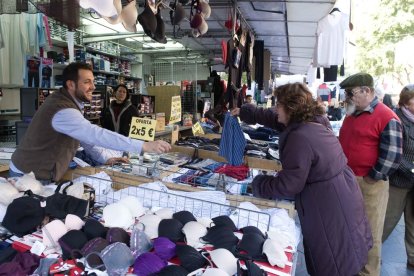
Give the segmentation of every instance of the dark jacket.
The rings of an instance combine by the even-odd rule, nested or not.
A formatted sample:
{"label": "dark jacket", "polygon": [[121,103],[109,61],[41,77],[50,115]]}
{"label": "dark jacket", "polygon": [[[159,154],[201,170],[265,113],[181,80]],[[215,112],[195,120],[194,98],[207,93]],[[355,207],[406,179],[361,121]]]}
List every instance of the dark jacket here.
{"label": "dark jacket", "polygon": [[52,94],[48,97],[35,114],[25,134],[21,143],[12,156],[12,161],[16,168],[25,173],[34,172],[37,179],[42,180],[51,180],[56,181],[60,180],[68,168],[70,162],[74,156],[79,146],[79,141],[59,132],[55,131],[52,125],[53,116],[60,110],[68,108],[72,108],[81,112],[71,95],[63,87],[59,91]]}
{"label": "dark jacket", "polygon": [[342,118],[342,112],[341,108],[337,108],[330,106],[328,109],[328,119],[331,121],[340,121]]}
{"label": "dark jacket", "polygon": [[[355,275],[366,265],[368,251],[372,246],[372,237],[368,221],[365,214],[363,198],[355,176],[347,165],[347,160],[337,139],[325,123],[302,123],[289,125],[281,135],[279,146],[280,155],[283,168],[276,177],[264,175],[257,176],[252,183],[254,195],[267,198],[294,196],[295,202],[302,228],[307,268],[309,274],[318,276]],[[255,117],[262,117],[263,114],[256,113]],[[264,125],[275,124],[271,121]]]}
{"label": "dark jacket", "polygon": [[115,120],[115,116],[113,108],[117,104],[115,100],[111,102],[109,107],[104,116],[102,123],[102,127],[103,127],[109,130],[114,131],[127,137],[128,137],[130,129],[131,121],[133,116],[137,117],[138,113],[137,108],[133,106],[130,100],[125,100],[121,107],[121,111],[120,111],[118,120]]}
{"label": "dark jacket", "polygon": [[414,172],[413,174],[414,166],[414,123],[410,121],[406,117],[402,112],[400,108],[396,110],[396,115],[400,118],[403,128],[403,155],[397,171],[389,176],[390,185],[401,188],[410,189],[414,188]]}

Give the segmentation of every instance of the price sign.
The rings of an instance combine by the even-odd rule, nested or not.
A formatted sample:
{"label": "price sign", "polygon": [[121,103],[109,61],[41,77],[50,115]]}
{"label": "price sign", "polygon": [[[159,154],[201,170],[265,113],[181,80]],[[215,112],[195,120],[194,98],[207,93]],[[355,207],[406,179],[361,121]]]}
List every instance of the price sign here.
{"label": "price sign", "polygon": [[272,102],[271,98],[268,98],[267,102],[266,107],[269,108],[272,106],[272,104],[271,106]]}
{"label": "price sign", "polygon": [[171,100],[171,113],[169,121],[170,124],[181,121],[181,97],[179,96],[173,96]]}
{"label": "price sign", "polygon": [[200,135],[204,135],[205,134],[203,129],[199,122],[196,122],[192,127],[192,131],[194,136],[202,134]]}
{"label": "price sign", "polygon": [[132,138],[140,140],[149,141],[154,141],[155,135],[155,130],[157,122],[157,120],[156,120],[145,118],[132,117],[130,130],[129,137]]}

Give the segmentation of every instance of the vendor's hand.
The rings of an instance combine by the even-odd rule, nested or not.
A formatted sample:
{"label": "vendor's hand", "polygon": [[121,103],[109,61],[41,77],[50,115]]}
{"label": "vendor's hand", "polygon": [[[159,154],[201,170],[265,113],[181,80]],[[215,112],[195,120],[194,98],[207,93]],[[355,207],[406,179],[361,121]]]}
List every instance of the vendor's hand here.
{"label": "vendor's hand", "polygon": [[367,175],[363,177],[364,181],[370,184],[374,184],[379,181],[372,178],[368,175]]}
{"label": "vendor's hand", "polygon": [[105,165],[113,165],[117,163],[129,163],[129,159],[126,157],[112,157],[114,158],[110,158],[106,161]]}
{"label": "vendor's hand", "polygon": [[156,140],[158,141],[149,142],[145,142],[142,147],[143,152],[147,152],[162,153],[167,152],[171,150],[171,146],[170,144],[166,142],[161,140]]}
{"label": "vendor's hand", "polygon": [[234,116],[239,116],[240,114],[240,108],[235,108],[231,110],[231,115]]}

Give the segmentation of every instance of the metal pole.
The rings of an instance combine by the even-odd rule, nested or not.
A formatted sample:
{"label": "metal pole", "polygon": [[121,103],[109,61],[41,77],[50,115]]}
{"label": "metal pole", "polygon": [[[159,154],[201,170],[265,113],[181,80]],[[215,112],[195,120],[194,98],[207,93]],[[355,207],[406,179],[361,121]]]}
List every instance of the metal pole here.
{"label": "metal pole", "polygon": [[197,81],[198,77],[197,72],[197,61],[195,61],[195,107],[194,114],[194,118],[197,118],[198,103],[197,88]]}

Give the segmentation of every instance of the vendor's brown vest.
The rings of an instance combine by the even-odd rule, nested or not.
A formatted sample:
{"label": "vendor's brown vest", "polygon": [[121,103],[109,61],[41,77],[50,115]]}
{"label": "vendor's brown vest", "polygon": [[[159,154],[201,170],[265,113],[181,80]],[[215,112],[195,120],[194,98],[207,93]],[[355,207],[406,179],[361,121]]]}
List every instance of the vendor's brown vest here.
{"label": "vendor's brown vest", "polygon": [[79,146],[79,141],[72,138],[64,134],[55,131],[52,126],[52,119],[55,114],[62,109],[71,108],[79,109],[79,108],[69,93],[63,87],[60,90],[50,95],[35,114],[25,134],[21,143],[12,156],[12,161],[16,168],[25,173],[34,172],[37,179],[44,180],[52,180],[56,181],[60,180],[68,168],[70,162],[74,156]]}

